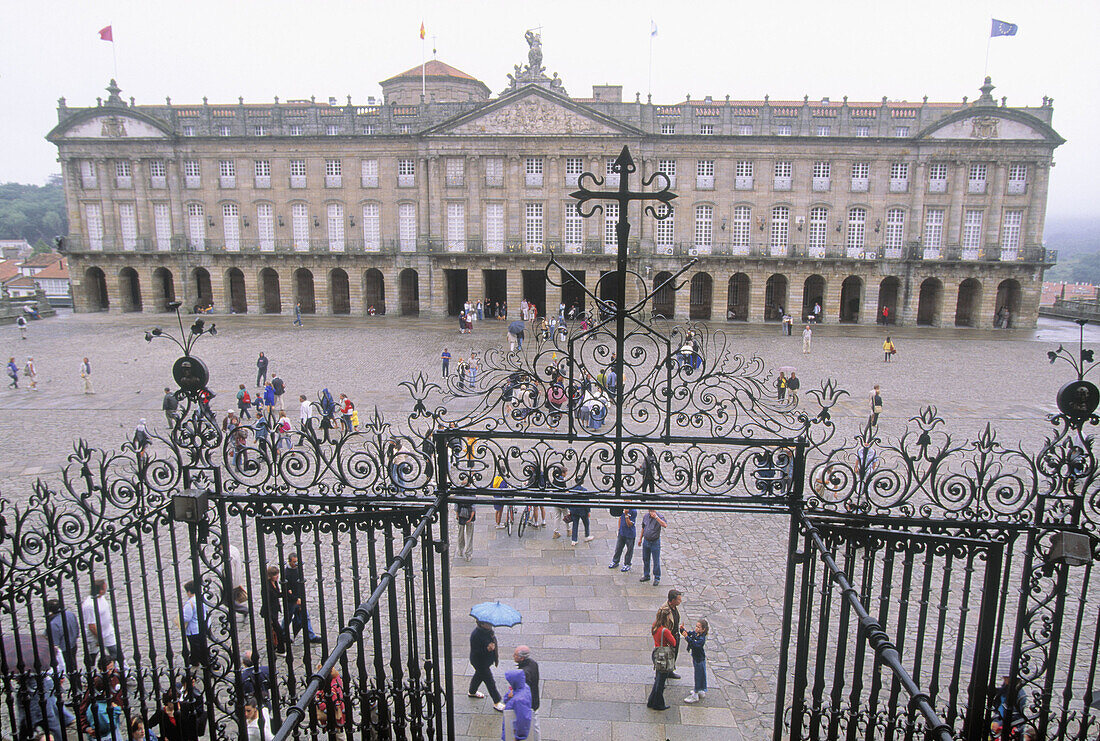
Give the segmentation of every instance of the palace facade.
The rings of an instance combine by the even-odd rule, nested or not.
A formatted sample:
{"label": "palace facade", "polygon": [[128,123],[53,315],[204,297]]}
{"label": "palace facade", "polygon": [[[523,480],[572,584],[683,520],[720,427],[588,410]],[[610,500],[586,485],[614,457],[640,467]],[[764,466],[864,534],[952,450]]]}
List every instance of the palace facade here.
{"label": "palace facade", "polygon": [[599,279],[614,268],[616,213],[611,209],[583,219],[569,197],[581,172],[590,171],[616,185],[609,163],[629,144],[642,180],[663,171],[678,195],[673,217],[660,222],[632,208],[630,247],[640,279],[655,286],[693,260],[678,288],[659,291],[652,311],[669,317],[759,322],[777,320],[782,309],[800,319],[820,303],[824,322],[876,323],[886,313],[889,324],[988,327],[1007,306],[1014,326],[1035,325],[1044,269],[1054,263],[1042,240],[1052,154],[1064,140],[1052,129],[1053,101],[1046,97],[1038,107],[1009,107],[987,78],[976,100],[950,103],[881,101],[691,99],[668,104],[623,100],[621,85],[594,86],[589,98],[571,97],[557,75],[546,76],[536,36],[528,65],[517,67],[496,97],[482,81],[435,60],[381,82],[384,100],[366,105],[297,100],[268,103],[136,105],[111,81],[106,99],[80,109],[59,100],[58,124],[47,136],[59,148],[69,217],[68,251],[76,311],[163,311],[169,301],[239,313],[286,313],[351,314],[454,315],[466,300],[536,304],[540,310],[585,303],[582,291],[547,283],[544,271],[550,249],[596,295],[610,296],[610,282]]}

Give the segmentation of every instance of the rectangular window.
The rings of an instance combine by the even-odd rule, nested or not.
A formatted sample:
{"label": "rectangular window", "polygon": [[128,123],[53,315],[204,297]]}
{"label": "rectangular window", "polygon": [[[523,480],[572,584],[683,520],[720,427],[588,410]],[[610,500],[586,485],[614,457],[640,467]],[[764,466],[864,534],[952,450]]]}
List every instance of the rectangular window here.
{"label": "rectangular window", "polygon": [[777,132],[776,132],[778,136],[792,136],[792,129],[791,125],[787,124],[782,124],[777,126]]}
{"label": "rectangular window", "polygon": [[240,230],[239,207],[235,204],[223,204],[222,211],[223,229],[225,244],[226,251],[239,251],[240,247]]}
{"label": "rectangular window", "polygon": [[530,188],[537,187],[542,187],[543,181],[543,157],[527,157],[525,161],[525,185]]}
{"label": "rectangular window", "polygon": [[305,188],[307,184],[307,176],[306,163],[304,159],[293,159],[289,161],[290,175],[290,188]]}
{"label": "rectangular window", "polygon": [[256,160],[254,163],[254,188],[271,188],[271,168],[269,160]]}
{"label": "rectangular window", "polygon": [[851,192],[867,192],[869,189],[869,163],[865,162],[853,162],[851,169]]}
{"label": "rectangular window", "polygon": [[301,124],[291,124],[289,128],[289,132],[291,136],[300,136],[303,134],[303,130]]}
{"label": "rectangular window", "polygon": [[1026,192],[1027,168],[1026,164],[1011,164],[1008,169],[1007,194],[1022,194]]}
{"label": "rectangular window", "polygon": [[130,161],[126,160],[119,160],[115,162],[116,176],[116,188],[132,188],[132,167]]}
{"label": "rectangular window", "polygon": [[416,183],[415,179],[416,171],[414,159],[398,159],[398,187],[415,187]]}
{"label": "rectangular window", "polygon": [[134,204],[130,203],[121,203],[119,206],[119,215],[120,235],[123,249],[128,250],[133,250],[136,248],[137,228]]}
{"label": "rectangular window", "polygon": [[[663,173],[669,177],[669,187],[675,187],[676,183],[676,159],[662,159],[658,161],[657,171]],[[654,183],[659,186],[661,183]]]}
{"label": "rectangular window", "polygon": [[361,186],[364,188],[374,188],[378,187],[379,179],[378,159],[365,159],[361,161]]}
{"label": "rectangular window", "polygon": [[325,162],[325,188],[337,188],[342,186],[342,160],[335,158],[328,158]]}
{"label": "rectangular window", "polygon": [[943,193],[947,191],[947,185],[948,167],[946,163],[931,163],[929,166],[929,192],[936,193]]}
{"label": "rectangular window", "polygon": [[817,191],[828,191],[830,187],[831,173],[831,163],[824,161],[819,161],[814,163],[813,169],[812,186],[812,190]]}
{"label": "rectangular window", "polygon": [[166,163],[162,160],[151,160],[149,163],[150,187],[154,189],[162,189],[166,188]]}
{"label": "rectangular window", "polygon": [[409,124],[400,124],[398,128],[398,133],[403,134],[401,135],[406,135],[411,133],[411,128]]}
{"label": "rectangular window", "polygon": [[661,123],[660,130],[662,135],[674,135],[676,132],[676,128],[674,123]]}
{"label": "rectangular window", "polygon": [[1023,211],[1014,209],[1004,211],[1001,239],[1001,260],[1017,260],[1021,239],[1022,219]]}
{"label": "rectangular window", "polygon": [[847,245],[848,257],[861,257],[864,250],[865,244],[866,218],[866,210],[862,208],[851,208],[848,213],[847,236]]}
{"label": "rectangular window", "polygon": [[525,208],[526,212],[525,231],[525,243],[528,249],[541,249],[543,244],[543,204],[538,202],[528,202]]}
{"label": "rectangular window", "polygon": [[97,184],[96,167],[94,161],[90,160],[80,160],[80,171],[82,187],[86,189],[96,188]]}
{"label": "rectangular window", "polygon": [[189,189],[196,189],[201,187],[200,164],[198,160],[185,160],[183,164],[184,168],[185,187]]}
{"label": "rectangular window", "polygon": [[736,164],[735,185],[735,189],[740,190],[752,190],[754,179],[754,166],[752,161],[738,161]]}
{"label": "rectangular window", "polygon": [[465,206],[464,202],[448,202],[446,211],[447,225],[447,251],[465,252],[466,246],[465,241],[466,237]]}
{"label": "rectangular window", "polygon": [[104,232],[102,214],[101,208],[99,204],[85,204],[85,221],[86,231],[89,249],[96,250],[102,250],[104,245]]}
{"label": "rectangular window", "polygon": [[732,224],[731,243],[736,254],[747,254],[750,246],[751,232],[751,207],[742,205],[734,207]]}
{"label": "rectangular window", "polygon": [[365,135],[372,136],[377,133],[377,127],[373,124],[368,124],[363,127],[363,132]]}
{"label": "rectangular window", "polygon": [[307,204],[297,203],[292,205],[291,210],[292,232],[292,240],[294,249],[300,251],[308,251],[309,247],[309,224],[308,209]]}
{"label": "rectangular window", "polygon": [[564,240],[566,247],[574,251],[579,251],[583,244],[583,223],[582,218],[575,202],[571,201],[565,204],[564,211]]}
{"label": "rectangular window", "polygon": [[275,250],[275,235],[274,212],[272,204],[265,203],[257,204],[257,226],[259,246],[262,251],[270,252]]}
{"label": "rectangular window", "polygon": [[699,125],[699,135],[714,135],[714,128],[713,124],[705,123]]}
{"label": "rectangular window", "polygon": [[885,238],[884,243],[887,258],[899,258],[903,247],[905,218],[905,211],[902,209],[890,209],[887,213]]}
{"label": "rectangular window", "polygon": [[327,207],[327,226],[329,249],[332,252],[343,252],[345,249],[345,233],[344,210],[343,205],[338,203],[330,203]]}
{"label": "rectangular window", "polygon": [[699,160],[697,163],[697,170],[696,189],[709,190],[714,188],[715,163],[714,160]]}
{"label": "rectangular window", "polygon": [[909,164],[902,162],[895,162],[891,164],[890,177],[890,192],[908,192]]}
{"label": "rectangular window", "polygon": [[448,157],[446,160],[446,185],[449,187],[464,187],[465,162],[465,158],[459,157]]}
{"label": "rectangular window", "polygon": [[404,252],[415,252],[417,245],[417,234],[416,211],[415,204],[409,203],[403,203],[398,205],[399,235],[400,249]]}
{"label": "rectangular window", "polygon": [[376,203],[369,203],[363,205],[362,223],[364,246],[365,251],[370,252],[379,252],[381,248],[381,244],[380,205]]}
{"label": "rectangular window", "polygon": [[583,158],[579,157],[567,157],[565,160],[565,185],[572,188],[578,184],[579,175],[583,172]]}
{"label": "rectangular window", "polygon": [[740,124],[738,130],[739,135],[744,136],[753,136],[753,126],[750,124]]}
{"label": "rectangular window", "polygon": [[[669,206],[669,216],[662,220],[655,221],[655,242],[656,246],[670,248],[674,245],[675,225],[675,218],[674,211]],[[663,214],[666,209],[662,209]]]}
{"label": "rectangular window", "polygon": [[791,188],[793,165],[791,161],[775,161],[773,169],[773,190],[778,191],[789,191]]}
{"label": "rectangular window", "polygon": [[221,188],[236,188],[235,175],[235,164],[233,160],[219,160],[219,183]]}
{"label": "rectangular window", "polygon": [[156,244],[156,249],[160,251],[169,251],[171,248],[171,223],[170,208],[167,203],[154,203],[153,208],[154,232]]}
{"label": "rectangular window", "polygon": [[969,169],[968,182],[968,193],[977,194],[985,193],[986,189],[987,165],[983,164],[971,164]]}
{"label": "rectangular window", "polygon": [[266,126],[260,124],[254,125],[254,135],[260,137],[267,135],[267,131]]}
{"label": "rectangular window", "polygon": [[828,137],[830,134],[830,126],[820,125],[816,127],[816,136],[821,137]]}
{"label": "rectangular window", "polygon": [[900,126],[895,128],[895,137],[900,138],[905,138],[910,135],[910,131],[909,127],[905,126]]}
{"label": "rectangular window", "polygon": [[983,211],[979,209],[966,209],[964,213],[962,237],[961,239],[962,259],[978,259],[982,241]]}
{"label": "rectangular window", "polygon": [[614,168],[617,158],[609,157],[605,159],[605,185],[610,188],[618,188],[620,180],[620,175]]}
{"label": "rectangular window", "polygon": [[206,225],[203,204],[199,203],[190,203],[188,206],[188,216],[189,242],[191,250],[205,250],[205,231]]}
{"label": "rectangular window", "polygon": [[605,252],[615,252],[617,249],[617,225],[619,218],[619,204],[616,202],[610,202],[605,204],[604,211],[604,241]]}
{"label": "rectangular window", "polygon": [[326,125],[326,135],[330,136],[334,136],[338,135],[338,126],[333,124]]}
{"label": "rectangular window", "polygon": [[694,244],[696,248],[703,248],[709,250],[713,244],[713,206],[706,204],[696,205],[695,212]]}
{"label": "rectangular window", "polygon": [[934,250],[938,254],[939,249],[943,246],[943,234],[945,210],[942,208],[929,208],[926,212],[924,235],[925,256],[928,257],[928,250]]}
{"label": "rectangular window", "polygon": [[363,203],[363,247],[366,252],[382,252],[382,210],[377,203]]}
{"label": "rectangular window", "polygon": [[503,187],[503,158],[492,157],[485,160],[486,176],[486,187]]}
{"label": "rectangular window", "polygon": [[183,137],[195,137],[195,129],[193,125],[184,125],[183,128]]}
{"label": "rectangular window", "polygon": [[789,231],[789,218],[790,212],[788,206],[776,206],[772,208],[771,216],[770,240],[772,255],[785,255],[788,247]]}
{"label": "rectangular window", "polygon": [[[487,203],[485,207],[486,221],[486,247],[489,252],[503,252],[504,246],[504,204],[499,202]],[[567,228],[568,226],[568,210],[567,212]],[[568,242],[568,227],[566,237]]]}
{"label": "rectangular window", "polygon": [[855,136],[859,138],[865,138],[870,136],[870,131],[869,126],[864,125],[860,125],[855,127]]}
{"label": "rectangular window", "polygon": [[231,135],[231,131],[230,126],[226,125],[219,126],[219,135],[223,137],[227,137]]}
{"label": "rectangular window", "polygon": [[808,241],[809,253],[811,257],[823,257],[825,253],[827,233],[828,211],[826,207],[815,207],[810,210],[808,229]]}

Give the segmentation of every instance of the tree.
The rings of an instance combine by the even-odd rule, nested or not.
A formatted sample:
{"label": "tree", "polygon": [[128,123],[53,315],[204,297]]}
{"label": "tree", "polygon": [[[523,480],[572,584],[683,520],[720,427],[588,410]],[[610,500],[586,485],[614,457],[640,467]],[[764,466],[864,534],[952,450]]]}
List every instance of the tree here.
{"label": "tree", "polygon": [[33,244],[43,240],[48,244],[52,243],[54,237],[68,233],[67,213],[60,175],[50,177],[45,186],[8,183],[0,185],[0,239],[24,239]]}

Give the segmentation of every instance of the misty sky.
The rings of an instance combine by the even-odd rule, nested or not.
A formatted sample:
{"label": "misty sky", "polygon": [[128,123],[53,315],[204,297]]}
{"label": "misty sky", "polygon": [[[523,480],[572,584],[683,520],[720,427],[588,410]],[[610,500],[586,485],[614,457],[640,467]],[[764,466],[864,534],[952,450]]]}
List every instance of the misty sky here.
{"label": "misty sky", "polygon": [[[0,182],[41,183],[58,168],[55,149],[43,137],[56,122],[56,99],[64,94],[71,106],[93,105],[113,73],[112,45],[98,39],[98,28],[113,24],[119,86],[139,103],[195,104],[207,95],[211,103],[252,102],[333,96],[359,104],[381,93],[377,82],[420,63],[423,47],[430,59],[433,37],[440,59],[479,78],[498,94],[514,64],[527,61],[523,30],[541,25],[545,68],[558,72],[570,94],[588,98],[593,84],[622,84],[628,101],[649,88],[650,18],[659,26],[653,45],[653,102],[677,103],[687,96],[742,99],[813,99],[906,100],[959,101],[977,96],[983,75],[991,16],[1020,25],[1018,36],[992,39],[988,67],[999,96],[1008,96],[1009,105],[1039,105],[1044,94],[1055,98],[1053,127],[1069,142],[1056,151],[1048,211],[1053,216],[1100,215],[1100,142],[1095,115],[1100,94],[1100,4],[1096,2],[969,0],[906,2],[873,1],[701,2],[524,2],[311,0],[307,2],[236,0],[174,2],[106,0],[0,0]],[[424,48],[417,34],[422,20],[428,31]]]}

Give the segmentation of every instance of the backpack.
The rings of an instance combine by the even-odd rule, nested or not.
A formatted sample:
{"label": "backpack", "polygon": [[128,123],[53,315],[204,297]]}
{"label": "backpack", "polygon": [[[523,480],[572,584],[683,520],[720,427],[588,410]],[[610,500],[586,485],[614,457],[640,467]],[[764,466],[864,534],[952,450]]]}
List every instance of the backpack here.
{"label": "backpack", "polygon": [[251,403],[251,398],[247,391],[242,391],[240,399],[243,404],[247,405]]}
{"label": "backpack", "polygon": [[474,512],[472,504],[468,503],[460,503],[457,508],[457,520],[460,525],[464,525],[470,522],[474,519]]}

